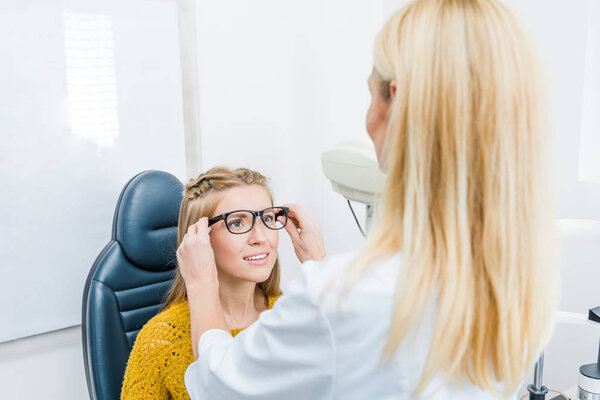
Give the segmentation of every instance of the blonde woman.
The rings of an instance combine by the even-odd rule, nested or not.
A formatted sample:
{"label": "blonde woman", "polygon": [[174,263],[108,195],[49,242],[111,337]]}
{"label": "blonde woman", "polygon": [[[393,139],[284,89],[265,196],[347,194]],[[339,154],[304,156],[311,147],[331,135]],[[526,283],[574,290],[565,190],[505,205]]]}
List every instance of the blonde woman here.
{"label": "blonde woman", "polygon": [[[280,270],[278,259],[279,229],[284,227],[287,217],[287,209],[283,207],[273,207],[273,198],[265,177],[259,173],[244,168],[232,169],[217,167],[208,171],[186,185],[180,210],[178,226],[178,243],[201,217],[214,217],[210,240],[219,283],[219,296],[222,313],[229,336],[233,337],[256,320],[263,311],[270,309],[281,294],[279,286]],[[189,298],[181,273],[177,270],[174,282],[162,311],[148,322],[138,334],[127,365],[121,399],[141,399],[170,400],[189,399],[184,383],[184,373],[193,360],[190,332]]]}
{"label": "blonde woman", "polygon": [[[417,0],[402,8],[387,21],[376,38],[373,72],[368,81],[372,99],[367,115],[367,129],[388,178],[382,201],[382,216],[363,249],[357,252],[304,263],[302,277],[287,287],[285,295],[253,325],[234,339],[226,332],[214,262],[210,255],[207,219],[201,219],[178,248],[180,264],[191,301],[192,343],[198,359],[186,370],[186,386],[192,399],[470,399],[515,398],[515,393],[550,334],[556,302],[557,272],[555,265],[551,191],[548,186],[546,153],[549,135],[545,128],[540,75],[532,46],[517,18],[501,2],[493,0]],[[298,210],[290,210],[295,220],[287,230],[301,258],[320,259],[323,255],[315,241],[315,224]]]}

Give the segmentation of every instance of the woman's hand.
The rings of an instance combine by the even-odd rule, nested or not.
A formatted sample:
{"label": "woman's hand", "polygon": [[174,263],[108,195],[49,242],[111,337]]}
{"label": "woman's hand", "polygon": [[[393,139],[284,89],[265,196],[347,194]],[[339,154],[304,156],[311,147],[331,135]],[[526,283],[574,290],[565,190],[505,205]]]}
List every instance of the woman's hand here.
{"label": "woman's hand", "polygon": [[204,217],[189,227],[176,253],[179,268],[189,293],[191,286],[199,285],[216,284],[218,287],[217,271],[213,251],[210,240],[209,233],[211,229],[208,225],[208,219]]}
{"label": "woman's hand", "polygon": [[288,222],[285,228],[291,239],[296,255],[301,263],[310,260],[314,260],[319,261],[325,258],[326,254],[322,236],[320,224],[307,216],[302,208],[298,205],[285,204],[284,206],[289,208]]}
{"label": "woman's hand", "polygon": [[227,331],[227,326],[224,318],[219,296],[218,274],[209,235],[208,219],[204,217],[189,227],[176,253],[179,269],[185,282],[190,312],[192,348],[195,360],[198,356],[198,346],[199,340],[203,333],[210,329],[221,329]]}

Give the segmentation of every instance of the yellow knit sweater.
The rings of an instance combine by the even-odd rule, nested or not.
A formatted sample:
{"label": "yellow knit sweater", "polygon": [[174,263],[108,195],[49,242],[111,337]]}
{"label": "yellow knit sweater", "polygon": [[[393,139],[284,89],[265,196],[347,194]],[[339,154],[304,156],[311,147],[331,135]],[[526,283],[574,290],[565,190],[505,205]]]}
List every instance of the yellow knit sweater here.
{"label": "yellow knit sweater", "polygon": [[[187,368],[193,361],[189,308],[185,299],[181,299],[148,321],[140,331],[136,339],[127,364],[121,396],[121,400],[147,399],[158,399],[189,400],[184,381],[184,375]],[[278,297],[268,297],[268,307],[270,310]],[[230,331],[234,338],[242,329],[235,329]]]}

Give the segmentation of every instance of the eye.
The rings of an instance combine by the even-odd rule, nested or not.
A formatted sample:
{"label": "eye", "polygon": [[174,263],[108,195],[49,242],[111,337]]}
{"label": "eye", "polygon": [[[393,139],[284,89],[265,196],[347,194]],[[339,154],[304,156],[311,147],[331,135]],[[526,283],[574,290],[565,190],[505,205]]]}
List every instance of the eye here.
{"label": "eye", "polygon": [[270,222],[274,221],[274,216],[271,214],[267,215],[263,215],[263,221],[266,222]]}
{"label": "eye", "polygon": [[240,219],[234,219],[236,220],[232,220],[228,221],[228,226],[231,228],[239,228],[244,226],[244,221]]}

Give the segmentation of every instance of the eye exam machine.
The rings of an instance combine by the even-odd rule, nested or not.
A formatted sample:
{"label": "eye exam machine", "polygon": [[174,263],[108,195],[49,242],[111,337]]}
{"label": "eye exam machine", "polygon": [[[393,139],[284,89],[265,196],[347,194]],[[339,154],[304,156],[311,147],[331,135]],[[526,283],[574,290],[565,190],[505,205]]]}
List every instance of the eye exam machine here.
{"label": "eye exam machine", "polygon": [[[369,232],[376,212],[376,207],[385,184],[386,175],[380,170],[373,145],[370,140],[352,140],[343,142],[331,149],[324,151],[321,156],[322,168],[325,175],[331,182],[333,190],[343,196],[346,200],[359,229],[364,237]],[[579,369],[579,381],[577,386],[568,390],[564,393],[549,389],[542,384],[544,357],[543,352],[535,365],[533,383],[527,386],[528,394],[523,395],[519,400],[527,398],[531,400],[566,400],[570,399],[591,400],[600,400],[600,344],[596,363],[582,365]],[[600,306],[589,310],[589,315],[569,312],[558,312],[556,323],[595,327],[600,337]],[[364,231],[352,207],[351,201],[364,204],[366,208],[365,229]]]}
{"label": "eye exam machine", "polygon": [[[344,142],[329,150],[324,151],[321,157],[323,170],[326,176],[331,182],[333,190],[340,194],[346,199],[355,220],[364,237],[370,230],[377,204],[385,183],[386,175],[380,170],[373,143],[369,140],[351,140]],[[366,205],[366,212],[365,231],[361,226],[351,205],[351,200]]]}

